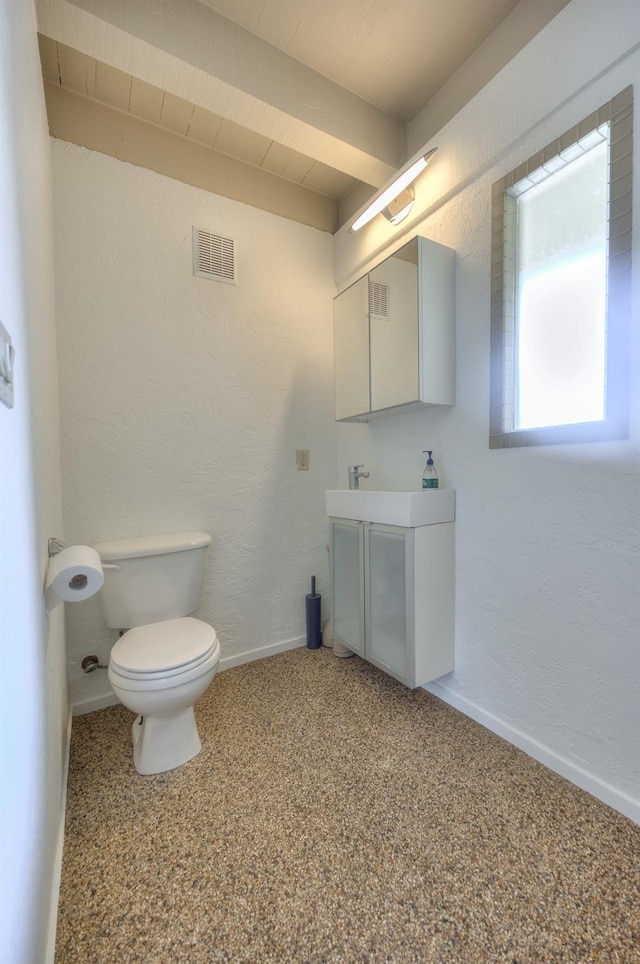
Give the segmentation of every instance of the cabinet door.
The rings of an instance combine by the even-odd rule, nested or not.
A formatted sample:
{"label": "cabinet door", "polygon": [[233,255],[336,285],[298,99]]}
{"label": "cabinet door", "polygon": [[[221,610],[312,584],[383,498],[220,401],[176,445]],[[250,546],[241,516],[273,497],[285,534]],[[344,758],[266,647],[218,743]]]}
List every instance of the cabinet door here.
{"label": "cabinet door", "polygon": [[375,411],[417,401],[420,396],[419,369],[418,262],[418,242],[415,238],[369,273],[369,301],[371,380],[371,410]]}
{"label": "cabinet door", "polygon": [[410,675],[408,663],[413,642],[413,622],[411,614],[412,597],[410,589],[413,572],[411,564],[413,539],[413,530],[385,526],[371,525],[366,527],[365,554],[367,564],[366,603],[367,619],[366,652],[368,659],[406,684]]}
{"label": "cabinet door", "polygon": [[334,301],[334,355],[335,377],[335,420],[344,419],[368,413],[370,409],[369,378],[369,338],[367,296],[367,278],[362,278],[339,295]]}
{"label": "cabinet door", "polygon": [[331,562],[332,584],[332,626],[334,636],[353,652],[364,657],[364,603],[363,580],[363,548],[362,527],[360,523],[347,520],[331,520]]}

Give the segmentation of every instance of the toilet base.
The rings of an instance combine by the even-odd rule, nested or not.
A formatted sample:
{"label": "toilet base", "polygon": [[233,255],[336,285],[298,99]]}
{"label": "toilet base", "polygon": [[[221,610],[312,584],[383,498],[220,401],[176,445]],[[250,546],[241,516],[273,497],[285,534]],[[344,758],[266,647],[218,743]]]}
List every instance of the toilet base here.
{"label": "toilet base", "polygon": [[197,729],[193,707],[189,707],[170,713],[154,715],[138,716],[132,725],[133,754],[135,769],[142,775],[156,774],[177,768],[195,757],[201,751],[201,743]]}

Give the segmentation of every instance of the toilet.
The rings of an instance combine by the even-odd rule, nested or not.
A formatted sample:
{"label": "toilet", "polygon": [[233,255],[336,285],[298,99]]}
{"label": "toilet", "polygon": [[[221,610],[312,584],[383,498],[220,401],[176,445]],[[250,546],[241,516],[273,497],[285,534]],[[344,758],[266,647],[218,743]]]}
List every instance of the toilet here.
{"label": "toilet", "polygon": [[212,537],[202,532],[187,532],[169,535],[140,537],[98,543],[94,547],[101,557],[105,581],[99,595],[106,626],[125,631],[112,648],[107,675],[115,694],[122,703],[137,715],[132,727],[134,765],[140,774],[154,774],[177,768],[197,755],[202,749],[192,706],[213,680],[220,660],[220,646],[212,626],[189,615],[199,607],[202,591],[205,557]]}

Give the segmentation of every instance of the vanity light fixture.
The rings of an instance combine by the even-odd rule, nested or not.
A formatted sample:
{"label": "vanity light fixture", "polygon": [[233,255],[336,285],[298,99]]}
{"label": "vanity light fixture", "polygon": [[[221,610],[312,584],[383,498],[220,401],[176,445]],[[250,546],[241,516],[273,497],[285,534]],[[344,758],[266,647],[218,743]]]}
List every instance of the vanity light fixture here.
{"label": "vanity light fixture", "polygon": [[416,178],[426,167],[439,148],[435,147],[420,157],[398,175],[392,183],[374,199],[365,211],[356,220],[351,227],[350,231],[357,231],[374,218],[377,214],[382,212],[392,223],[397,224],[408,215],[413,204],[414,196],[413,189],[409,187]]}

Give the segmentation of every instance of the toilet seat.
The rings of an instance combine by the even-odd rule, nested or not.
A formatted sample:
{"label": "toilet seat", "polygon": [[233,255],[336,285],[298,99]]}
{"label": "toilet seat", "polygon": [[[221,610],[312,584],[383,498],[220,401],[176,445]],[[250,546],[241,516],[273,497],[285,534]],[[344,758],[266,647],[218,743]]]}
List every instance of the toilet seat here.
{"label": "toilet seat", "polygon": [[124,634],[115,644],[111,652],[109,671],[123,680],[157,683],[162,687],[162,680],[177,682],[185,679],[185,674],[196,677],[199,671],[207,671],[203,665],[214,657],[217,665],[220,649],[214,629],[210,625],[192,617],[182,617],[176,619],[135,627]]}

